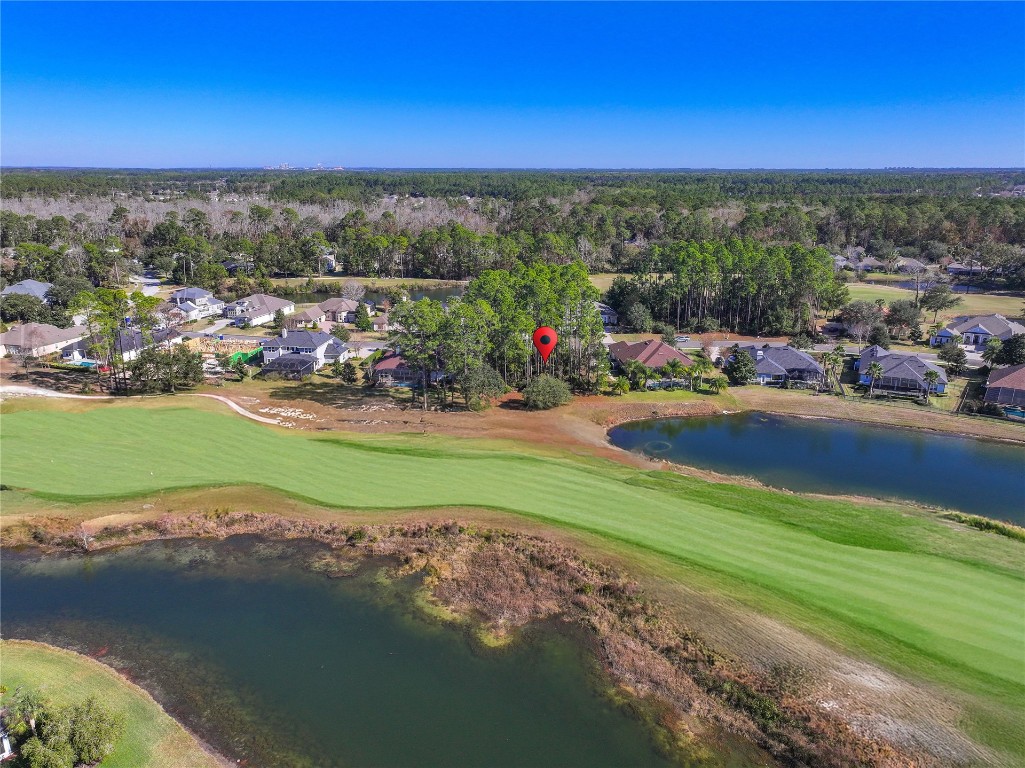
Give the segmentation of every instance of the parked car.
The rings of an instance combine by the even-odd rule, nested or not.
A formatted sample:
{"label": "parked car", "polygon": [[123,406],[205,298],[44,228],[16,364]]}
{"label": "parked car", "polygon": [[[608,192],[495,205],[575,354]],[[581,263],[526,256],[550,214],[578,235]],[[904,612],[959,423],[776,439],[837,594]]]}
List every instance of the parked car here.
{"label": "parked car", "polygon": [[675,338],[675,344],[678,345],[690,342],[692,338],[688,335],[677,335]]}

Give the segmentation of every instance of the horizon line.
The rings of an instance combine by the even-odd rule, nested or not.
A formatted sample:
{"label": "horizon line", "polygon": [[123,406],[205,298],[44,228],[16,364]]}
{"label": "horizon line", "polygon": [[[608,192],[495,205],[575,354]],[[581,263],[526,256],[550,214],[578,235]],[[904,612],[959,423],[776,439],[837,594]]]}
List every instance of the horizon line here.
{"label": "horizon line", "polygon": [[753,166],[738,167],[694,166],[641,166],[637,167],[621,166],[369,166],[335,166],[331,167],[299,166],[285,168],[261,165],[245,166],[136,166],[4,165],[0,164],[0,171],[265,171],[272,172],[308,171],[328,173],[379,171],[392,172],[677,172],[885,172],[985,171],[1025,172],[1025,166],[863,166],[787,167]]}

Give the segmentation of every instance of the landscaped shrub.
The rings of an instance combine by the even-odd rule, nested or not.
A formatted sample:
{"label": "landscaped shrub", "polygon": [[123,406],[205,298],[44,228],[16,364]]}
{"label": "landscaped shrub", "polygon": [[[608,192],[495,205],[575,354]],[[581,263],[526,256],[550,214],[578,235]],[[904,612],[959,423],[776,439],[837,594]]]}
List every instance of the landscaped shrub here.
{"label": "landscaped shrub", "polygon": [[523,396],[526,407],[532,410],[544,410],[554,408],[569,402],[571,395],[569,387],[564,381],[547,375],[541,375],[531,380],[523,389]]}

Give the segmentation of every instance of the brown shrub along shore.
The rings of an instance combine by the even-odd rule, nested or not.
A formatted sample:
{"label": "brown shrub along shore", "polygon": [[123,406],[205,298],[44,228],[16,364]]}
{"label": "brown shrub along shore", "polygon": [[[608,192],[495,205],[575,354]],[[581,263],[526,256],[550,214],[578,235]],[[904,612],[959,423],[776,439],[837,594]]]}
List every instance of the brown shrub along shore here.
{"label": "brown shrub along shore", "polygon": [[258,535],[276,539],[311,539],[333,546],[341,556],[382,556],[398,558],[403,573],[423,573],[428,598],[458,615],[478,623],[485,631],[501,638],[532,621],[561,620],[586,630],[603,668],[637,703],[646,720],[657,726],[666,749],[685,750],[700,718],[752,741],[784,765],[816,768],[926,766],[939,764],[933,756],[890,743],[881,736],[856,731],[836,713],[827,711],[801,693],[800,674],[755,675],[735,660],[720,657],[689,630],[678,625],[661,606],[643,597],[636,584],[612,568],[588,560],[570,548],[536,536],[493,529],[466,528],[455,522],[360,526],[292,519],[270,514],[224,512],[183,516],[167,515],[152,521],[109,527],[90,537],[76,521],[53,517],[27,520],[5,528],[3,546],[35,546],[47,551],[88,551],[161,539]]}

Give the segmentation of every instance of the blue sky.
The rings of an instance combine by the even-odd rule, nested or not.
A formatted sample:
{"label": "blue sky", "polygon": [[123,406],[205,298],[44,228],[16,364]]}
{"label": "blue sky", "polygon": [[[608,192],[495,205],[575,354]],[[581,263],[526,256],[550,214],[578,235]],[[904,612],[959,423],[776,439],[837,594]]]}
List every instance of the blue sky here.
{"label": "blue sky", "polygon": [[1025,4],[1021,3],[654,3],[484,4],[450,3],[33,3],[4,1],[0,31],[0,159],[3,165],[174,167],[293,165],[420,167],[969,167],[1025,165]]}

